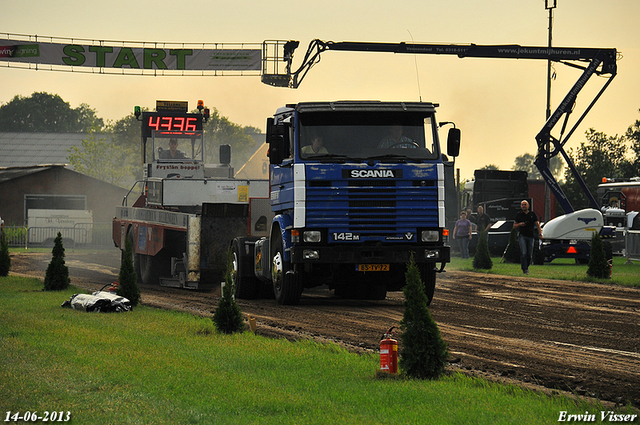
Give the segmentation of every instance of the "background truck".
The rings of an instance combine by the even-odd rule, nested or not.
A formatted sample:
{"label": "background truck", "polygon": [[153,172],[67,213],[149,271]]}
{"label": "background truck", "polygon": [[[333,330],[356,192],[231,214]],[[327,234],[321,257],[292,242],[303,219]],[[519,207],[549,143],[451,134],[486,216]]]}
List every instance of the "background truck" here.
{"label": "background truck", "polygon": [[[140,282],[147,285],[160,285],[194,289],[207,289],[220,282],[227,264],[227,251],[231,240],[239,235],[254,234],[266,234],[265,223],[269,214],[268,185],[267,180],[237,180],[233,178],[233,170],[230,166],[230,147],[224,144],[220,150],[221,165],[208,165],[204,163],[204,139],[202,125],[209,115],[203,103],[199,102],[197,113],[189,113],[187,102],[157,101],[155,112],[141,111],[139,107],[135,107],[135,115],[141,122],[142,159],[145,177],[135,185],[123,201],[123,206],[117,208],[113,222],[112,237],[115,245],[124,250],[126,238],[132,243],[134,267]],[[178,154],[174,157],[170,155],[173,143]]]}
{"label": "background truck", "polygon": [[[545,181],[528,179],[528,173],[524,171],[514,171],[481,169],[474,171],[474,180],[465,183],[462,196],[463,209],[471,209],[475,217],[478,206],[483,206],[484,210],[491,218],[492,226],[489,231],[488,243],[490,251],[494,254],[501,255],[507,247],[515,216],[521,210],[520,206],[521,200],[528,200],[532,209],[540,219],[541,223],[545,221]],[[472,253],[477,243],[477,232],[469,245]],[[551,202],[551,218],[555,217],[555,203]]]}
{"label": "background truck", "polygon": [[610,226],[615,226],[615,237],[611,241],[612,254],[623,254],[625,251],[625,234],[627,230],[632,229],[636,230],[640,229],[640,177],[625,179],[604,177],[596,192],[597,198],[603,214],[605,223]]}
{"label": "background truck", "polygon": [[598,185],[596,193],[607,223],[622,229],[632,226],[628,222],[628,214],[634,212],[640,212],[640,177],[636,177],[628,179],[617,179],[604,177],[602,184]]}
{"label": "background truck", "polygon": [[44,209],[29,209],[27,213],[28,242],[38,244],[52,244],[60,231],[64,245],[81,244],[89,244],[92,242],[93,222],[93,216],[92,211],[86,210]]}
{"label": "background truck", "polygon": [[483,206],[486,213],[491,217],[492,221],[498,221],[513,220],[520,209],[520,203],[524,198],[529,198],[527,171],[510,171],[481,169],[474,171],[474,179],[464,185],[462,205],[464,209],[470,208],[475,214],[479,205]]}
{"label": "background truck", "polygon": [[[492,226],[489,230],[488,239],[489,249],[492,254],[499,255],[503,253],[508,244],[515,216],[520,209],[520,202],[526,198],[532,205],[532,201],[528,194],[527,171],[512,171],[480,169],[474,171],[474,180],[465,183],[462,196],[462,209],[470,209],[472,213],[471,221],[475,220],[478,206],[483,206],[484,210],[491,218]],[[470,252],[474,253],[478,239],[478,232],[474,230],[472,239],[469,246]]]}

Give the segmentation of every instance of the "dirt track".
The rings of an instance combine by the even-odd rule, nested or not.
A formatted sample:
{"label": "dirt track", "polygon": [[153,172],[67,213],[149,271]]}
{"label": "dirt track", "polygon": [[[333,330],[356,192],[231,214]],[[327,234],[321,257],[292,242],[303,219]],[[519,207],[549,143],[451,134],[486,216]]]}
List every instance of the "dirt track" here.
{"label": "dirt track", "polygon": [[[463,272],[447,272],[439,276],[431,311],[449,348],[452,367],[474,375],[560,390],[622,404],[630,403],[640,408],[640,291],[636,289],[586,283],[495,276]],[[403,313],[402,293],[390,293],[385,301],[353,301],[334,298],[331,291],[320,289],[304,294],[299,306],[281,308],[274,300],[238,301],[242,311],[256,318],[260,335],[297,339],[307,337],[336,342],[354,351],[377,349],[382,333],[390,327],[398,325]],[[94,291],[117,279],[120,262],[120,252],[115,249],[90,253],[83,251],[67,251],[67,261],[73,285]],[[219,297],[215,292],[206,293],[158,287],[141,287],[143,304],[182,310],[210,317]],[[51,254],[12,254],[12,273],[42,278]]]}

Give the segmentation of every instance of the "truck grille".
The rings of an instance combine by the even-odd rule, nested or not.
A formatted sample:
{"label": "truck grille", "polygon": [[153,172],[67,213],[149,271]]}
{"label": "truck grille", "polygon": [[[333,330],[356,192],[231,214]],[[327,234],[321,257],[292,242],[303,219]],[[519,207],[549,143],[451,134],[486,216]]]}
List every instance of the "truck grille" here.
{"label": "truck grille", "polygon": [[309,181],[306,191],[306,227],[326,228],[331,232],[349,232],[360,235],[361,240],[400,236],[408,232],[415,233],[418,227],[438,227],[438,194],[436,181],[406,181],[377,179],[368,180]]}

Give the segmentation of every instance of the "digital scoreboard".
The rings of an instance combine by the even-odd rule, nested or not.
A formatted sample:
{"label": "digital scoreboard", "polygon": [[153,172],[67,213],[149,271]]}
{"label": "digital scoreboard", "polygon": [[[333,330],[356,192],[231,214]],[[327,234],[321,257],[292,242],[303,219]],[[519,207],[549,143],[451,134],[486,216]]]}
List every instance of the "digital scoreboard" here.
{"label": "digital scoreboard", "polygon": [[154,135],[157,137],[164,137],[197,136],[202,133],[203,124],[209,117],[209,109],[204,107],[204,101],[198,100],[198,107],[199,113],[188,113],[188,102],[184,101],[164,101],[158,100],[156,103],[156,112],[142,112],[139,106],[134,107],[134,113],[137,119],[142,121],[142,137],[145,139]]}
{"label": "digital scoreboard", "polygon": [[185,136],[196,135],[202,131],[203,115],[198,113],[161,112],[142,112],[142,137],[152,137],[153,131],[157,137]]}

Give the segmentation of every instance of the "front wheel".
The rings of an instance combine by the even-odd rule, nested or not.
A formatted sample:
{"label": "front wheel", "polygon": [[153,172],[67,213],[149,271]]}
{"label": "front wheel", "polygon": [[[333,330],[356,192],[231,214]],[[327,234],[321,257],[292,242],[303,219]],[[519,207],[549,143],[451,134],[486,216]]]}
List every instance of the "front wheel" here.
{"label": "front wheel", "polygon": [[232,243],[232,277],[235,287],[235,296],[240,299],[255,299],[259,297],[260,293],[260,281],[255,277],[243,275],[246,273],[246,269],[250,264],[246,258],[243,261],[242,254],[242,240],[235,239]]}
{"label": "front wheel", "polygon": [[302,285],[299,276],[293,272],[291,265],[289,261],[284,261],[283,252],[283,243],[281,238],[278,236],[274,243],[272,258],[271,270],[274,293],[277,302],[282,305],[294,305],[298,304],[302,293]]}

